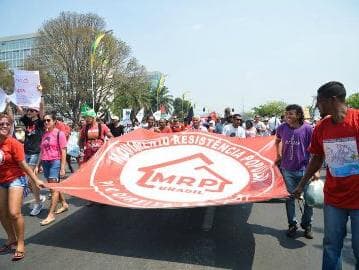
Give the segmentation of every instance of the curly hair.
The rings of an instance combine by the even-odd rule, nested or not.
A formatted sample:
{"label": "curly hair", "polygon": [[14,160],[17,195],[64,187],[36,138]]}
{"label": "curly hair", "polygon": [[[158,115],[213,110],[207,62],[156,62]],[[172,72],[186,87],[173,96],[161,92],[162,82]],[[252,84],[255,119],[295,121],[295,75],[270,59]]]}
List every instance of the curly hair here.
{"label": "curly hair", "polygon": [[299,123],[302,124],[304,123],[304,112],[301,106],[300,106],[296,104],[290,104],[292,105],[288,105],[285,109],[285,111],[288,111],[295,110],[297,115],[299,115]]}

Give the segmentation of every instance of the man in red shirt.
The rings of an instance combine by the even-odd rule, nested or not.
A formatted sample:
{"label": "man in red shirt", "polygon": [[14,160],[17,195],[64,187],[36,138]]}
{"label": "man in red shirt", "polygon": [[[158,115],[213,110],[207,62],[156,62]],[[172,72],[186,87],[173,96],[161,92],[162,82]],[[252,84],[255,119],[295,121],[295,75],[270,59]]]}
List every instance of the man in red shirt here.
{"label": "man in red shirt", "polygon": [[328,166],[324,191],[324,230],[323,253],[322,269],[328,270],[333,269],[341,269],[341,252],[343,245],[343,241],[346,235],[346,227],[349,216],[351,221],[352,245],[356,261],[356,269],[359,269],[359,158],[358,154],[359,138],[359,110],[348,108],[345,104],[345,100],[346,92],[344,86],[339,82],[329,82],[318,88],[317,105],[322,115],[328,115],[316,125],[309,148],[312,157],[304,175],[293,194],[297,197],[299,197],[305,185],[317,170],[321,168],[324,158]]}
{"label": "man in red shirt", "polygon": [[153,131],[160,133],[172,133],[171,127],[167,126],[166,120],[162,118],[159,121],[159,127],[155,128],[155,130]]}

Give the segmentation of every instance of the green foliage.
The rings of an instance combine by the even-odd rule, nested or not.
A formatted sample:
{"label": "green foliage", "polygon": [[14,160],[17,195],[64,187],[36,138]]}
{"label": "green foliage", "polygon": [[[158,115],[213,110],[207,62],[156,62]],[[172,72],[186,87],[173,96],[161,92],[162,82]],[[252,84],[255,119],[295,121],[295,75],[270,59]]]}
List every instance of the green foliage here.
{"label": "green foliage", "polygon": [[191,102],[178,97],[174,99],[173,106],[173,115],[178,115],[176,116],[180,119],[184,119],[187,115],[191,106]]}
{"label": "green foliage", "polygon": [[165,107],[167,113],[169,113],[172,111],[173,103],[173,97],[174,96],[170,95],[169,89],[165,86],[163,86],[157,93],[157,89],[152,89],[150,90],[151,104],[151,108],[153,112],[159,110],[161,105]]}
{"label": "green foliage", "polygon": [[257,114],[263,117],[264,116],[269,116],[274,115],[278,116],[282,114],[284,112],[285,108],[288,105],[284,102],[280,101],[271,101],[254,108],[253,107],[254,114]]}
{"label": "green foliage", "polygon": [[13,92],[13,90],[12,89],[14,84],[12,74],[8,67],[5,63],[1,62],[0,63],[0,88],[2,88],[5,92],[9,93],[8,94]]}
{"label": "green foliage", "polygon": [[355,93],[351,95],[346,99],[346,103],[351,107],[354,108],[359,109],[359,92],[358,92],[356,93]]}
{"label": "green foliage", "polygon": [[[51,107],[72,120],[77,121],[80,115],[80,107],[82,103],[92,104],[92,76],[95,101],[95,111],[105,112],[108,109],[114,94],[121,86],[121,82],[116,80],[126,78],[129,65],[132,58],[130,58],[130,48],[123,42],[115,38],[111,33],[107,33],[101,41],[98,47],[92,71],[90,64],[90,58],[91,46],[98,34],[106,32],[106,25],[104,19],[95,14],[81,14],[73,12],[62,12],[59,16],[46,21],[39,30],[39,35],[37,47],[41,49],[38,54],[34,54],[28,62],[33,66],[30,68],[40,70],[42,84],[49,84],[43,88],[46,90],[46,101]],[[48,82],[43,83],[46,78]]]}

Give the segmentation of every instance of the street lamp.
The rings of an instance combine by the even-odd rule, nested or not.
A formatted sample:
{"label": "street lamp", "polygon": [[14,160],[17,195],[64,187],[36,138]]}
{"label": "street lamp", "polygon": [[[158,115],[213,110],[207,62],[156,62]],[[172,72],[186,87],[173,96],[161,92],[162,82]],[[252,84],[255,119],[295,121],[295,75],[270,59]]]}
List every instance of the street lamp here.
{"label": "street lamp", "polygon": [[181,109],[182,115],[182,119],[184,122],[184,106],[185,96],[186,94],[190,94],[190,91],[184,91],[186,92],[182,93],[182,104]]}

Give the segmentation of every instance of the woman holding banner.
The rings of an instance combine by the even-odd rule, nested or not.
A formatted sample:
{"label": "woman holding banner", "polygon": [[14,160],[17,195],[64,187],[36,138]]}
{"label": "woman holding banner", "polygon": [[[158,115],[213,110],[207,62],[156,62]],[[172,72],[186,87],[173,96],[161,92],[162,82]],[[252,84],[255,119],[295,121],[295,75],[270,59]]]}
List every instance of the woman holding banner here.
{"label": "woman holding banner", "polygon": [[13,124],[13,120],[8,115],[0,114],[0,199],[0,221],[6,232],[8,239],[0,248],[0,253],[6,253],[15,250],[11,260],[15,261],[23,259],[25,255],[24,234],[24,221],[21,210],[23,199],[23,195],[26,195],[28,188],[28,183],[25,174],[29,176],[30,181],[39,188],[43,186],[43,182],[39,180],[30,167],[25,163],[25,155],[23,145],[14,138],[12,137],[11,128]]}

